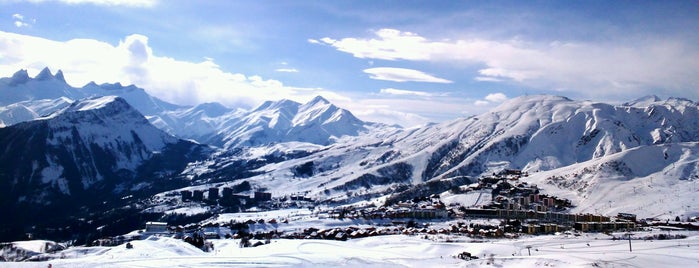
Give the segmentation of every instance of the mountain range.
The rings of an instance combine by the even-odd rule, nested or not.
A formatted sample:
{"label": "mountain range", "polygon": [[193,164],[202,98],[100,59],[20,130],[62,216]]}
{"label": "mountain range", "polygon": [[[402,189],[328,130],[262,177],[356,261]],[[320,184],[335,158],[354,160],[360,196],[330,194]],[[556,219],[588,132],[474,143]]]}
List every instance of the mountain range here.
{"label": "mountain range", "polygon": [[[548,192],[570,199],[575,206],[570,212],[596,212],[601,213],[634,212],[643,217],[699,214],[699,208],[694,206],[695,182],[699,177],[699,109],[696,102],[680,98],[661,99],[652,95],[621,104],[574,100],[558,96],[542,95],[514,97],[484,114],[413,128],[404,128],[363,121],[319,96],[304,104],[288,100],[268,101],[251,110],[233,109],[217,103],[205,103],[193,107],[171,104],[149,95],[146,91],[135,86],[90,83],[80,88],[69,86],[59,70],[55,75],[46,68],[33,79],[22,69],[11,77],[0,79],[0,176],[0,209],[16,212],[54,210],[57,219],[71,215],[58,209],[89,207],[90,213],[128,204],[124,196],[148,197],[160,192],[161,196],[185,187],[202,189],[238,184],[243,179],[255,189],[265,189],[277,196],[299,194],[321,201],[326,200],[341,204],[379,197],[388,197],[426,184],[444,186],[428,188],[436,194],[450,187],[472,183],[480,177],[507,169],[518,169],[531,175],[521,180],[538,185]],[[15,220],[18,226],[36,222],[38,218],[28,216]]]}
{"label": "mountain range", "polygon": [[118,83],[98,85],[92,82],[80,88],[76,88],[67,84],[60,70],[54,76],[48,68],[44,68],[35,78],[29,77],[26,70],[20,70],[11,77],[0,79],[3,97],[0,103],[0,127],[34,119],[58,110],[70,102],[90,97],[115,95],[121,97],[142,114],[155,126],[175,136],[225,148],[240,146],[253,146],[273,142],[300,141],[326,145],[343,136],[354,136],[379,124],[363,122],[346,110],[337,107],[319,96],[307,103],[303,104],[288,100],[268,101],[249,111],[228,108],[218,103],[205,103],[193,107],[171,104],[147,94],[145,90],[132,85],[124,86]]}

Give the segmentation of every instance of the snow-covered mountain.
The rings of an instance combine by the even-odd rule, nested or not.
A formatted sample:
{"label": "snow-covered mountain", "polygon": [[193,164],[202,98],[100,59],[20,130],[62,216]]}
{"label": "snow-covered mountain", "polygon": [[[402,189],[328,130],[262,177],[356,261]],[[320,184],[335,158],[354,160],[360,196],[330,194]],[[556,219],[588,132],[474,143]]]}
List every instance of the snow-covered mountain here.
{"label": "snow-covered mountain", "polygon": [[[34,119],[56,111],[62,108],[68,103],[78,100],[103,96],[118,96],[124,99],[132,106],[145,115],[162,113],[168,111],[185,108],[185,106],[180,106],[168,103],[149,95],[142,89],[132,85],[123,87],[120,83],[98,85],[93,82],[89,83],[81,88],[75,88],[66,83],[63,74],[59,69],[54,76],[48,68],[44,68],[35,78],[29,77],[26,70],[20,70],[11,77],[7,78],[0,78],[0,106],[5,106],[0,108],[4,113],[0,119],[5,126]],[[25,116],[10,116],[15,114],[25,114]]]}
{"label": "snow-covered mountain", "polygon": [[[672,98],[666,101],[657,101],[638,107],[622,105],[618,106],[587,101],[574,101],[563,97],[545,96],[524,96],[507,102],[486,114],[433,127],[443,137],[441,143],[429,163],[424,178],[439,176],[474,175],[486,173],[498,168],[513,168],[531,172],[554,169],[620,152],[631,148],[656,144],[695,141],[699,140],[699,111],[695,102]],[[434,135],[434,131],[426,130],[426,134]]]}
{"label": "snow-covered mountain", "polygon": [[[295,158],[250,166],[255,169],[247,181],[281,195],[301,192],[318,199],[347,200],[349,196],[390,194],[393,190],[408,185],[417,185],[428,181],[461,182],[473,182],[477,177],[506,169],[521,169],[536,178],[541,174],[548,174],[542,179],[532,180],[539,184],[548,183],[544,179],[553,176],[564,176],[568,182],[552,183],[550,189],[570,197],[581,210],[591,212],[606,205],[584,197],[594,195],[609,196],[608,192],[592,190],[610,187],[616,183],[609,180],[593,180],[587,183],[578,168],[602,176],[611,175],[605,172],[608,163],[623,162],[630,166],[643,166],[646,170],[613,175],[622,181],[640,179],[653,174],[666,185],[686,185],[678,181],[696,177],[696,152],[694,142],[699,142],[699,111],[695,102],[689,100],[673,98],[666,100],[652,98],[620,105],[571,100],[567,98],[554,96],[525,96],[510,100],[490,112],[481,115],[413,129],[377,132],[344,139]],[[227,165],[226,158],[220,158],[209,163],[195,163],[186,171],[191,176],[204,177]],[[637,156],[664,146],[687,149],[659,162],[657,158]],[[241,152],[250,159],[264,159],[279,152],[279,148]],[[669,206],[675,211],[689,200],[683,199]],[[668,188],[656,188],[659,195],[667,192]],[[594,185],[581,190],[576,184]],[[642,206],[636,206],[627,210],[638,210]],[[630,200],[627,204],[637,204]]]}
{"label": "snow-covered mountain", "polygon": [[205,103],[192,107],[180,106],[163,101],[148,94],[142,89],[132,85],[89,83],[81,88],[74,88],[67,84],[60,70],[53,76],[49,69],[45,68],[34,78],[29,77],[26,70],[19,70],[11,78],[0,78],[0,127],[34,119],[58,110],[72,101],[99,96],[119,96],[147,117],[153,125],[175,136],[229,149],[241,146],[255,146],[275,143],[296,141],[324,145],[332,143],[342,136],[355,136],[369,128],[375,128],[383,125],[364,122],[356,118],[348,111],[337,107],[319,96],[307,103],[303,104],[288,100],[264,103],[250,111],[229,108],[217,103]]}
{"label": "snow-covered mountain", "polygon": [[256,146],[274,143],[296,141],[323,145],[327,145],[332,143],[342,136],[354,136],[376,124],[365,123],[355,117],[348,111],[335,106],[322,97],[318,96],[304,105],[290,100],[283,100],[274,102],[268,101],[235,120],[224,121],[212,144],[221,145],[225,148],[231,148],[245,146]]}
{"label": "snow-covered mountain", "polygon": [[0,129],[0,187],[0,210],[14,212],[16,223],[20,223],[24,219],[33,217],[29,212],[45,212],[49,209],[60,209],[49,214],[56,217],[70,215],[72,209],[77,209],[82,206],[93,206],[101,202],[110,202],[127,195],[141,196],[184,185],[178,175],[189,162],[205,159],[213,150],[206,146],[176,138],[154,127],[121,97],[107,96],[77,101],[46,117],[5,127]]}

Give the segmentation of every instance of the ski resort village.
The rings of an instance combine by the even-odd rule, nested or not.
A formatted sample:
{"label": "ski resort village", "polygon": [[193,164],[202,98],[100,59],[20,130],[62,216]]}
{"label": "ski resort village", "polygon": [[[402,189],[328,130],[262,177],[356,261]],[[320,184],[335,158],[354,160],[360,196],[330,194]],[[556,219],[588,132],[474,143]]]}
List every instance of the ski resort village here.
{"label": "ski resort village", "polygon": [[[154,98],[138,87],[91,83],[79,89],[69,86],[60,70],[54,74],[47,68],[32,79],[24,69],[0,80],[1,108],[0,149],[2,210],[7,212],[1,230],[0,267],[101,267],[330,266],[489,266],[618,267],[699,265],[699,230],[696,182],[699,178],[699,109],[697,103],[686,99],[647,97],[619,105],[578,101],[559,96],[541,95],[516,98],[482,115],[411,129],[362,121],[318,95],[306,104],[287,100],[266,102],[246,113],[209,104],[193,107],[179,106]],[[189,139],[178,138],[188,132]]]}
{"label": "ski resort village", "polygon": [[40,0],[0,0],[0,268],[165,267],[590,267],[699,267],[699,27],[699,1],[342,1],[296,0],[292,1]]}

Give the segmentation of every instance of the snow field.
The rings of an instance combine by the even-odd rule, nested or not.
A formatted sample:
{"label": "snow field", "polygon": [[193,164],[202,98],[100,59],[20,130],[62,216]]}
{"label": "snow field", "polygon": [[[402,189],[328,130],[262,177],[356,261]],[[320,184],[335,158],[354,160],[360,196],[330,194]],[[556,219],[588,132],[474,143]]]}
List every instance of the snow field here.
{"label": "snow field", "polygon": [[[479,242],[459,242],[455,243],[437,242],[419,237],[398,235],[371,237],[346,241],[310,240],[273,240],[270,244],[252,248],[242,248],[238,246],[239,240],[213,240],[215,251],[204,253],[184,242],[169,238],[152,238],[133,242],[134,249],[126,249],[124,245],[113,247],[75,248],[65,252],[90,249],[71,259],[57,259],[46,262],[28,263],[3,263],[2,267],[47,267],[49,262],[55,267],[264,267],[327,267],[331,266],[362,267],[592,267],[697,267],[699,263],[699,233],[692,231],[690,238],[675,240],[632,240],[633,251],[629,252],[628,240],[612,240],[604,234],[584,234],[580,237],[563,235],[532,236],[509,240],[487,240]],[[479,258],[467,261],[453,257],[465,251]],[[530,246],[530,257],[526,246]]]}

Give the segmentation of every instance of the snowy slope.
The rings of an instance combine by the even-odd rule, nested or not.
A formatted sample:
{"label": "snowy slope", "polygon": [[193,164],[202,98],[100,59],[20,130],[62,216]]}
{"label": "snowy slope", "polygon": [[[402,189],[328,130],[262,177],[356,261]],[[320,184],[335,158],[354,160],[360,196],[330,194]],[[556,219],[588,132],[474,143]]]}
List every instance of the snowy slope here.
{"label": "snowy slope", "polygon": [[231,120],[236,120],[242,111],[228,108],[218,103],[204,103],[193,107],[165,111],[158,114],[147,115],[147,117],[152,124],[161,129],[173,135],[183,138],[196,140],[201,143],[208,143],[215,135],[222,123]]}
{"label": "snowy slope", "polygon": [[687,142],[642,146],[607,156],[545,172],[535,173],[524,180],[538,185],[550,193],[572,200],[576,206],[572,212],[600,213],[608,215],[615,215],[620,212],[632,213],[644,218],[648,217],[671,218],[678,216],[684,219],[688,217],[699,216],[699,207],[696,199],[699,187],[696,183],[699,179],[699,142]]}
{"label": "snowy slope", "polygon": [[416,132],[399,141],[401,148],[407,148],[410,142],[414,148],[431,151],[430,160],[424,168],[423,178],[464,175],[478,175],[505,168],[513,168],[531,172],[553,169],[601,157],[639,146],[673,142],[697,141],[699,136],[699,111],[695,102],[671,99],[644,107],[616,106],[585,101],[574,101],[563,97],[547,96],[525,96],[508,101],[492,111],[479,116],[436,125]]}
{"label": "snowy slope", "polygon": [[11,125],[22,122],[30,121],[43,116],[46,116],[63,108],[71,104],[73,101],[67,98],[64,97],[52,100],[48,99],[35,100],[31,100],[14,103],[0,108],[0,127]]}

